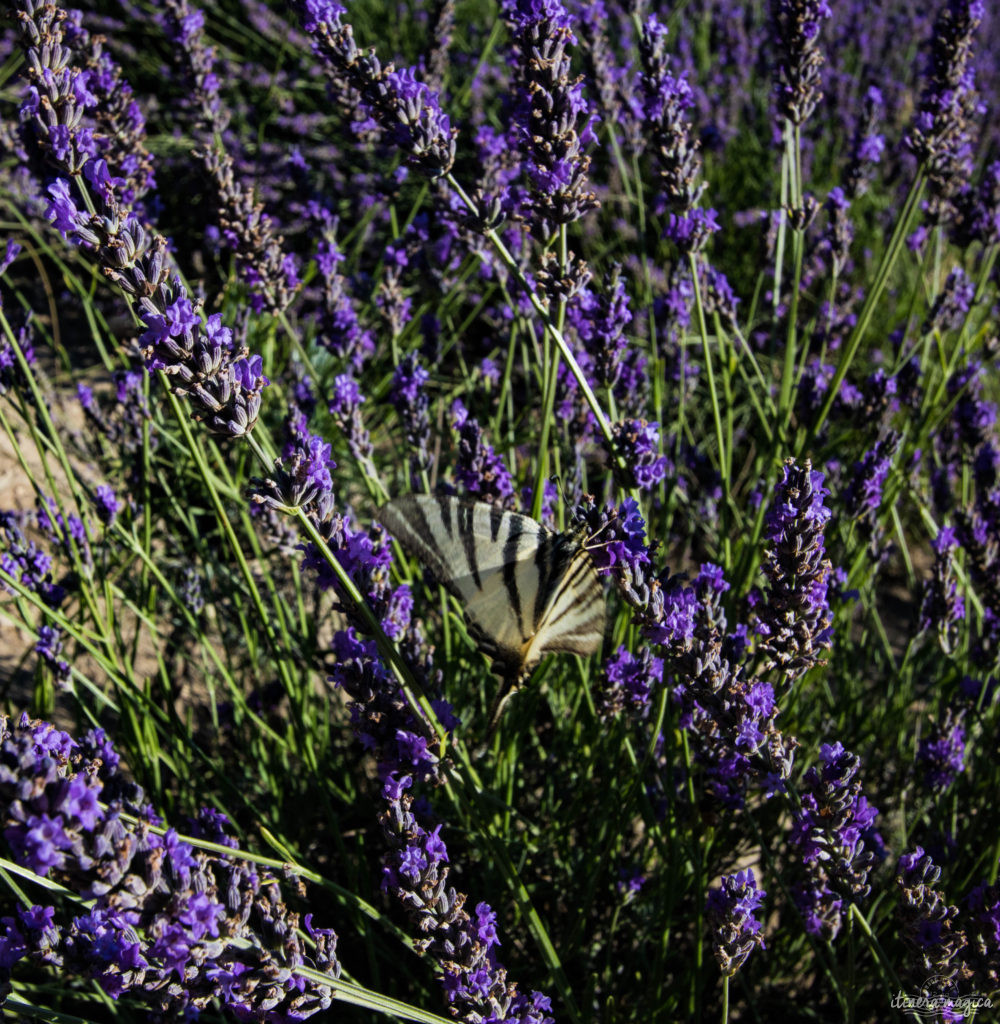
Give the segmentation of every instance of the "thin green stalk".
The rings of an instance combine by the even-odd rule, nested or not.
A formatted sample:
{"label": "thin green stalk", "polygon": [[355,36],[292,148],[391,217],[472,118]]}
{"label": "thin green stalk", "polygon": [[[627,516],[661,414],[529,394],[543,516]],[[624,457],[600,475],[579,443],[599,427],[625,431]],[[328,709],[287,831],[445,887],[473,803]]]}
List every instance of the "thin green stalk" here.
{"label": "thin green stalk", "polygon": [[[557,387],[559,360],[558,353],[552,353],[548,331],[545,336],[543,349],[544,357],[542,369],[544,382],[543,414],[540,426],[539,454],[530,515],[537,520],[541,518],[544,495],[544,484],[549,474],[549,438],[553,419],[555,394]],[[566,225],[561,225],[559,231],[559,256],[560,272],[565,275],[567,267],[567,244]],[[560,298],[557,309],[556,323],[559,330],[563,329],[565,317],[566,303],[564,298]]]}

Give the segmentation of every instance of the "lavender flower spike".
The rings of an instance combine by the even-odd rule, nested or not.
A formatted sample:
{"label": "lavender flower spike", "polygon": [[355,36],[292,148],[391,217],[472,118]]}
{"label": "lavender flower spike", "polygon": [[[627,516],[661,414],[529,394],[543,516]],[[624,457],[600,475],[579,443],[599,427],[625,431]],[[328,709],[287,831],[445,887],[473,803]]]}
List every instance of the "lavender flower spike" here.
{"label": "lavender flower spike", "polygon": [[363,54],[355,43],[351,26],[341,21],[347,9],[335,0],[294,0],[293,7],[298,11],[305,29],[312,37],[314,52],[326,62],[331,72],[356,90],[371,113],[410,164],[433,178],[448,174],[454,161],[456,130],[452,128],[448,117],[441,109],[438,95],[417,79],[413,70],[407,67],[397,71],[392,63],[383,66],[373,50]]}
{"label": "lavender flower spike", "polygon": [[823,57],[816,43],[823,21],[831,17],[832,11],[826,0],[770,0],[774,53],[773,73],[778,114],[795,125],[801,125],[811,114],[822,96],[820,70],[823,64]]}
{"label": "lavender flower spike", "polygon": [[754,948],[765,948],[761,922],[754,915],[760,908],[767,892],[757,888],[754,872],[749,869],[730,876],[723,876],[719,888],[710,890],[707,900],[707,916],[713,930],[713,951],[725,977],[732,977],[748,959]]}
{"label": "lavender flower spike", "polygon": [[758,612],[758,630],[763,638],[759,647],[768,668],[778,667],[790,683],[819,661],[822,650],[830,645],[832,615],[827,598],[828,583],[832,567],[825,553],[823,532],[831,512],[822,502],[828,492],[822,485],[824,475],[812,469],[809,459],[800,466],[790,459],[785,465],[783,479],[776,490],[771,511],[766,519],[765,534],[771,545],[765,553],[763,571],[769,582],[766,600]]}

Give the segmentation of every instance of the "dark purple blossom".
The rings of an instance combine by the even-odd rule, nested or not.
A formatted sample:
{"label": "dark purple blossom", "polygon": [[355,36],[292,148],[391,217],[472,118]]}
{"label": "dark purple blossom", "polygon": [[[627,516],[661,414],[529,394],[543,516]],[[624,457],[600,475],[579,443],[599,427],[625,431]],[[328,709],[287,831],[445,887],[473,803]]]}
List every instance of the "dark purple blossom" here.
{"label": "dark purple blossom", "polygon": [[948,789],[965,767],[965,744],[966,738],[962,712],[954,713],[949,709],[941,722],[935,722],[929,727],[928,732],[921,740],[917,753],[917,767],[922,772],[925,784],[930,789],[941,791]]}
{"label": "dark purple blossom", "polygon": [[982,0],[944,0],[939,10],[928,46],[923,88],[919,106],[906,142],[926,170],[931,193],[929,212],[931,221],[936,222],[953,216],[953,201],[969,186],[976,128],[980,112],[973,67],[973,41],[985,9]]}
{"label": "dark purple blossom", "polygon": [[821,69],[825,60],[817,44],[823,22],[830,18],[832,11],[826,0],[770,0],[772,57],[772,72],[778,116],[800,127],[809,117],[822,97]]}
{"label": "dark purple blossom", "polygon": [[779,668],[788,684],[817,663],[824,648],[830,645],[832,615],[828,604],[828,588],[831,565],[825,553],[824,532],[831,511],[822,503],[828,492],[823,486],[823,474],[813,470],[808,459],[800,467],[790,460],[786,465],[765,522],[765,536],[769,544],[764,556],[763,572],[768,582],[765,600],[757,610],[760,641],[758,650],[764,656],[766,668]]}
{"label": "dark purple blossom", "polygon": [[327,65],[332,75],[359,94],[363,105],[380,125],[408,163],[432,177],[448,174],[455,157],[455,131],[441,108],[438,95],[418,79],[411,68],[396,70],[393,64],[383,65],[373,52],[363,52],[355,44],[352,27],[343,21],[346,9],[334,0],[297,0],[295,7],[311,40],[314,51]]}
{"label": "dark purple blossom", "polygon": [[401,361],[394,374],[390,396],[403,424],[409,454],[411,481],[414,485],[431,466],[431,458],[428,447],[430,435],[429,402],[426,385],[430,375],[420,363],[416,354],[410,354]]}
{"label": "dark purple blossom", "polygon": [[931,576],[925,581],[920,610],[919,628],[921,632],[935,630],[942,648],[950,653],[955,647],[960,622],[965,619],[965,604],[954,577],[954,553],[959,543],[953,527],[942,527],[937,536],[932,542],[935,558]]}
{"label": "dark purple blossom", "polygon": [[[298,1021],[329,1007],[340,968],[335,956],[336,936],[331,932],[310,929],[316,945],[307,952],[297,930],[298,917],[286,907],[277,879],[256,865],[194,849],[172,832],[162,835],[152,829],[140,789],[119,775],[118,760],[103,734],[91,733],[80,745],[46,723],[29,721],[25,715],[14,728],[0,718],[0,788],[6,857],[67,888],[92,905],[79,917],[58,907],[21,908],[17,919],[4,918],[4,939],[0,941],[0,983],[7,981],[21,959],[58,969],[62,978],[94,979],[113,999],[135,996],[166,1018],[180,1019],[219,1000],[243,1021],[273,1020],[276,1013]],[[305,965],[328,976],[325,982],[310,981],[294,972]]]}
{"label": "dark purple blossom", "polygon": [[724,976],[731,977],[741,968],[755,948],[765,948],[761,921],[754,916],[761,908],[767,892],[758,888],[753,870],[747,869],[734,875],[722,876],[719,888],[709,890],[705,912],[713,934],[713,952]]}
{"label": "dark purple blossom", "polygon": [[705,186],[701,178],[702,168],[698,141],[694,136],[689,114],[694,105],[694,94],[685,73],[674,74],[669,70],[665,49],[667,30],[653,14],[644,23],[640,44],[642,71],[639,84],[643,103],[643,120],[657,172],[657,196],[670,216],[665,234],[684,252],[699,251],[717,227],[714,210],[700,211],[697,206]]}
{"label": "dark purple blossom", "polygon": [[625,420],[612,425],[613,443],[609,452],[611,463],[620,485],[626,490],[637,487],[643,490],[650,490],[666,477],[667,458],[659,452],[660,440],[659,425],[641,420]]}
{"label": "dark purple blossom", "polygon": [[525,170],[531,183],[530,222],[540,237],[547,238],[554,227],[574,222],[599,204],[587,181],[590,159],[584,151],[594,139],[593,126],[597,119],[585,95],[582,80],[571,75],[569,49],[576,41],[570,26],[570,17],[560,0],[504,0],[501,7],[511,35],[516,57],[516,81],[512,115],[515,149],[524,154]]}
{"label": "dark purple blossom", "polygon": [[618,649],[605,665],[606,683],[599,696],[599,714],[606,717],[616,717],[627,707],[633,710],[641,710],[648,707],[652,690],[663,682],[663,660],[654,656],[649,647],[642,647],[637,655],[630,653],[626,647],[620,645]]}
{"label": "dark purple blossom", "polygon": [[457,482],[470,495],[480,500],[500,505],[509,508],[513,506],[514,488],[511,475],[501,458],[484,439],[482,429],[476,420],[471,417],[463,404],[457,399],[451,409],[452,424],[458,435],[458,457],[455,468]]}
{"label": "dark purple blossom", "polygon": [[940,870],[918,845],[912,853],[900,855],[896,880],[900,893],[900,903],[897,910],[901,935],[913,958],[907,973],[924,984],[929,977],[936,986],[943,987],[949,982],[964,975],[964,953],[967,940],[959,925],[960,909],[947,903],[944,893],[935,888],[940,878]]}
{"label": "dark purple blossom", "polygon": [[800,791],[801,806],[795,814],[792,842],[799,852],[809,881],[796,891],[797,903],[807,922],[807,929],[830,939],[836,936],[842,922],[843,902],[859,902],[870,892],[869,875],[876,862],[876,852],[881,849],[881,840],[873,826],[878,812],[863,795],[858,774],[861,760],[837,743],[820,746],[820,767],[813,766],[804,775]]}

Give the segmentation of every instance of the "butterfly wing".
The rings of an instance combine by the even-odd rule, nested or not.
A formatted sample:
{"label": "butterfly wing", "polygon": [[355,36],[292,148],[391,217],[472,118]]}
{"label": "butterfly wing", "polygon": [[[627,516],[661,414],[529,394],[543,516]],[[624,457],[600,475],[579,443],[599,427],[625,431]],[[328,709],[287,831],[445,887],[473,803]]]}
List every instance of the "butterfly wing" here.
{"label": "butterfly wing", "polygon": [[425,565],[443,586],[459,601],[475,640],[505,674],[520,674],[523,668],[523,651],[544,611],[544,603],[539,601],[540,579],[549,565],[550,552],[556,548],[559,537],[529,517],[505,511],[489,505],[446,495],[407,495],[392,500],[378,511],[378,518],[409,552]]}
{"label": "butterfly wing", "polygon": [[543,604],[544,610],[535,633],[525,654],[525,665],[528,669],[547,652],[565,651],[587,656],[600,649],[605,627],[606,603],[602,584],[590,552],[572,535],[561,535],[560,539],[569,550],[569,560],[565,570],[551,576]]}

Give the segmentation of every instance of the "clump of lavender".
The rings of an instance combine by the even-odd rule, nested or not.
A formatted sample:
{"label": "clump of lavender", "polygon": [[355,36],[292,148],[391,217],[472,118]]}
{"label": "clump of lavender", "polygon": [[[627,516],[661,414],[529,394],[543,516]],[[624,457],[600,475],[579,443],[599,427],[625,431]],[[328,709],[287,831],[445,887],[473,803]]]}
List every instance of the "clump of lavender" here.
{"label": "clump of lavender", "polygon": [[665,52],[666,28],[652,14],[644,24],[640,44],[642,71],[640,84],[643,106],[643,118],[651,139],[651,149],[656,162],[658,183],[657,198],[669,213],[665,236],[676,244],[683,253],[699,252],[718,228],[715,211],[698,209],[697,205],[705,186],[701,179],[701,161],[698,142],[693,133],[688,113],[694,104],[693,92],[685,74],[675,75],[669,71]]}
{"label": "clump of lavender", "polygon": [[761,922],[755,915],[760,909],[767,894],[763,889],[758,888],[753,870],[747,869],[734,875],[722,876],[720,886],[709,891],[706,906],[707,919],[713,935],[712,949],[723,975],[727,978],[732,977],[745,963],[755,948],[766,949]]}
{"label": "clump of lavender", "polygon": [[[134,997],[157,1012],[173,1016],[195,1014],[216,1000],[247,1021],[274,1020],[274,1013],[299,1020],[330,1007],[340,972],[334,932],[305,925],[313,947],[308,954],[297,915],[286,907],[278,878],[232,855],[224,856],[196,849],[171,829],[160,835],[140,789],[121,775],[118,756],[100,729],[89,732],[79,743],[50,725],[23,717],[14,727],[0,716],[0,807],[5,855],[21,866],[70,890],[91,905],[20,907],[16,917],[4,918],[5,952],[0,961],[0,983],[7,982],[20,959],[49,966],[68,977],[92,978],[111,998]],[[295,971],[305,965],[327,976],[327,982],[310,981]],[[212,834],[211,839],[236,848],[231,839]]]}
{"label": "clump of lavender", "polygon": [[654,656],[649,646],[643,646],[637,655],[633,655],[625,646],[620,646],[605,665],[605,684],[598,698],[598,713],[603,717],[611,718],[619,715],[627,708],[640,711],[648,707],[653,689],[662,683],[664,663],[662,659]]}
{"label": "clump of lavender", "polygon": [[812,470],[809,459],[800,466],[789,460],[786,464],[765,523],[765,536],[769,544],[764,557],[763,571],[768,583],[763,603],[757,609],[760,642],[758,650],[764,659],[765,670],[780,669],[787,683],[793,682],[819,661],[823,649],[830,645],[832,617],[827,597],[831,564],[825,553],[824,530],[831,513],[823,502],[828,493],[823,486],[823,474]]}
{"label": "clump of lavender", "polygon": [[948,982],[967,977],[968,970],[964,962],[964,954],[967,943],[966,935],[959,925],[959,908],[948,904],[943,892],[935,888],[940,878],[940,870],[918,845],[912,853],[901,855],[896,880],[900,893],[900,903],[897,910],[900,921],[900,931],[914,959],[908,972],[918,982],[925,983],[930,979],[942,988]]}
{"label": "clump of lavender", "polygon": [[184,0],[164,0],[160,22],[172,47],[172,55],[181,72],[181,80],[187,87],[186,103],[194,110],[195,132],[202,142],[197,152],[215,188],[218,223],[222,236],[235,254],[237,270],[249,286],[253,308],[257,312],[279,313],[288,306],[301,283],[294,255],[285,251],[284,240],[255,197],[253,186],[239,181],[235,161],[221,143],[228,120],[219,92],[219,81],[214,71],[215,51],[204,40],[204,13]]}
{"label": "clump of lavender", "polygon": [[314,51],[340,79],[357,92],[364,106],[385,131],[410,165],[435,178],[447,174],[455,159],[455,131],[441,108],[438,95],[416,77],[413,69],[405,68],[397,71],[393,64],[382,65],[373,51],[362,53],[354,42],[352,26],[342,21],[347,9],[333,0],[296,0],[295,7],[312,42]]}
{"label": "clump of lavender", "polygon": [[618,508],[613,505],[599,506],[590,496],[573,510],[572,528],[584,530],[590,539],[587,546],[596,567],[601,574],[611,576],[630,606],[641,614],[645,612],[650,603],[653,586],[651,556],[645,537],[646,526],[635,498],[626,498]]}
{"label": "clump of lavender", "polygon": [[805,919],[807,932],[831,939],[836,936],[842,922],[844,902],[859,902],[870,892],[869,875],[876,862],[876,851],[883,845],[873,826],[878,812],[862,794],[858,773],[861,760],[837,742],[820,747],[821,767],[809,767],[802,781],[800,809],[795,813],[792,843],[799,851],[809,882],[801,885],[795,891],[796,902]]}
{"label": "clump of lavender", "polygon": [[824,60],[817,41],[824,21],[830,18],[832,11],[826,0],[771,0],[770,9],[772,32],[773,59],[772,70],[778,116],[799,127],[808,119],[822,96],[821,70]]}
{"label": "clump of lavender", "polygon": [[667,458],[659,453],[660,436],[658,423],[648,423],[644,420],[625,420],[612,425],[613,442],[609,447],[609,460],[620,486],[626,490],[636,487],[642,490],[650,490],[666,476]]}
{"label": "clump of lavender", "polygon": [[513,114],[515,150],[525,155],[526,168],[532,187],[528,218],[539,237],[547,238],[555,227],[573,222],[598,205],[595,193],[588,186],[587,177],[591,159],[584,152],[594,139],[593,126],[597,119],[584,95],[582,79],[571,77],[569,49],[575,42],[569,15],[560,0],[503,0],[502,9],[517,55],[517,80]]}
{"label": "clump of lavender", "polygon": [[793,765],[795,741],[784,737],[775,722],[778,710],[772,685],[749,676],[745,670],[745,638],[740,631],[729,635],[721,600],[729,585],[719,567],[707,562],[689,587],[677,577],[654,580],[648,605],[641,617],[645,637],[664,647],[664,674],[680,713],[680,724],[695,737],[693,756],[706,772],[709,790],[725,807],[743,807],[747,792],[757,786],[769,795],[782,790]]}
{"label": "clump of lavender", "polygon": [[920,105],[905,143],[925,168],[931,193],[928,213],[932,224],[952,217],[954,200],[969,186],[978,100],[976,93],[973,60],[973,40],[984,13],[983,0],[945,0],[938,13],[929,43]]}
{"label": "clump of lavender", "polygon": [[882,504],[885,484],[892,466],[892,461],[901,441],[900,435],[893,431],[886,431],[875,443],[854,465],[844,493],[844,505],[847,518],[857,526],[868,539],[874,560],[878,561],[878,550],[882,532],[879,523],[879,512]]}
{"label": "clump of lavender", "polygon": [[928,734],[922,738],[917,753],[917,768],[922,772],[925,785],[932,790],[943,791],[948,789],[965,767],[965,745],[966,737],[963,722],[964,714],[960,710],[957,714],[948,708],[942,721],[933,723]]}
{"label": "clump of lavender", "polygon": [[868,189],[875,166],[881,161],[886,146],[885,135],[880,129],[884,116],[884,100],[881,90],[873,85],[868,88],[865,96],[863,114],[856,127],[852,142],[849,162],[845,172],[843,190],[850,200],[864,194]]}
{"label": "clump of lavender", "polygon": [[314,260],[322,281],[322,299],[317,312],[317,343],[345,362],[354,371],[358,373],[375,352],[375,340],[372,332],[364,327],[348,289],[348,281],[337,270],[345,258],[335,242],[336,221],[327,210],[317,207],[313,209],[313,217],[324,236],[318,244]]}
{"label": "clump of lavender", "polygon": [[343,436],[347,439],[348,446],[352,456],[362,465],[373,478],[377,475],[371,460],[373,448],[369,433],[364,425],[361,413],[361,407],[365,400],[355,379],[349,374],[340,374],[333,381],[328,409]]}
{"label": "clump of lavender", "polygon": [[921,632],[935,631],[942,649],[947,653],[953,651],[957,641],[959,627],[965,616],[965,604],[954,577],[954,553],[959,544],[954,528],[943,527],[931,543],[935,556],[931,576],[925,581],[921,603],[919,619],[919,628]]}
{"label": "clump of lavender", "polygon": [[477,904],[473,917],[464,908],[465,897],[448,884],[448,851],[440,835],[440,825],[429,833],[420,826],[411,811],[412,797],[403,791],[410,786],[410,777],[388,779],[384,792],[390,803],[380,819],[384,833],[393,851],[384,872],[382,887],[395,894],[404,904],[421,936],[416,945],[419,952],[431,954],[442,967],[444,989],[453,1013],[470,1022],[492,1020],[501,1021],[514,1020],[528,1024],[552,1024],[550,1000],[537,991],[529,997],[507,981],[506,970],[496,962],[494,949],[499,945],[495,913],[486,903]]}
{"label": "clump of lavender", "polygon": [[965,901],[965,926],[967,945],[964,955],[976,984],[990,991],[995,991],[1000,978],[1000,886],[983,882],[972,889]]}
{"label": "clump of lavender", "polygon": [[417,354],[410,354],[401,361],[394,374],[390,397],[403,424],[409,453],[411,481],[415,484],[431,465],[431,458],[428,446],[430,436],[429,399],[426,389],[430,374],[420,363]]}
{"label": "clump of lavender", "polygon": [[466,492],[480,500],[500,505],[508,508],[513,506],[515,492],[512,477],[504,462],[484,439],[482,429],[460,401],[456,400],[451,411],[453,428],[458,431],[458,456],[455,468],[456,478]]}

